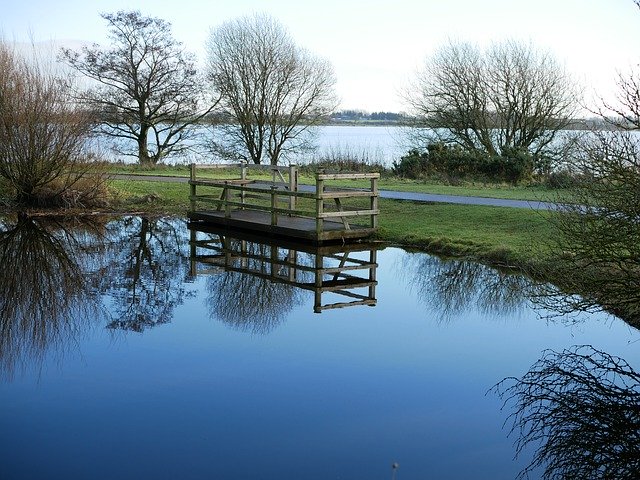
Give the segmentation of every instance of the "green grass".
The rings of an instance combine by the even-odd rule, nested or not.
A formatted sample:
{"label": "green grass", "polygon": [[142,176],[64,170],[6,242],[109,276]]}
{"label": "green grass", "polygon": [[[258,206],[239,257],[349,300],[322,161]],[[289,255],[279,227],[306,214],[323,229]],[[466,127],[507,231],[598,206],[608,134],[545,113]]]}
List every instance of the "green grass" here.
{"label": "green grass", "polygon": [[165,213],[175,215],[185,215],[189,207],[189,186],[185,184],[165,182],[134,180],[111,180],[109,184],[115,197],[114,207],[120,211],[142,211],[156,213]]}
{"label": "green grass", "polygon": [[[431,181],[401,179],[397,177],[383,175],[379,182],[379,189],[426,193],[506,199],[540,201],[551,201],[567,193],[562,190],[551,189],[538,185],[519,185],[515,186],[507,184],[474,182],[466,182],[460,185],[447,185]],[[116,165],[110,168],[110,173],[189,177],[189,167],[184,165],[170,166],[161,165],[153,167],[134,165]],[[239,169],[198,170],[198,178],[239,178]],[[365,188],[369,186],[369,180],[348,180],[335,182],[336,186],[359,188]],[[300,183],[307,184],[314,184],[315,180],[312,174],[302,171],[300,175]],[[270,174],[263,172],[252,172],[250,178],[263,179],[270,179]]]}
{"label": "green grass", "polygon": [[468,256],[495,263],[514,265],[522,265],[539,262],[543,259],[546,240],[553,234],[553,228],[549,220],[549,213],[524,209],[469,205],[437,204],[428,204],[403,201],[380,200],[380,229],[379,238],[390,242],[421,247],[433,252],[461,256]]}

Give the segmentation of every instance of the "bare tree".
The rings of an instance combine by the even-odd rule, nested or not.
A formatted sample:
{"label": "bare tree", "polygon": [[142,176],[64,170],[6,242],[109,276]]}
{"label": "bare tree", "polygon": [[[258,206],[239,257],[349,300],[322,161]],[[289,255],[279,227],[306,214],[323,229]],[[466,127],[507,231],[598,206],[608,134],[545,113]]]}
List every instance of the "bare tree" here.
{"label": "bare tree", "polygon": [[[146,17],[137,11],[120,11],[115,14],[101,14],[102,18],[108,22],[112,47],[104,50],[97,45],[85,47],[79,52],[68,49],[62,49],[62,57],[69,65],[93,81],[95,86],[81,93],[80,98],[99,115],[100,132],[114,140],[114,145],[119,154],[137,156],[140,163],[157,163],[168,155],[182,153],[188,146],[188,141],[196,132],[191,127],[214,109],[215,101],[204,102],[201,97],[202,83],[196,69],[194,57],[185,51],[181,43],[172,37],[170,23],[158,18]],[[126,140],[135,142],[135,148],[129,148]]]}
{"label": "bare tree", "polygon": [[548,154],[559,132],[570,124],[575,113],[579,96],[577,87],[570,77],[550,54],[536,49],[532,45],[508,41],[493,45],[484,51],[469,43],[451,42],[440,48],[432,57],[428,58],[405,97],[419,119],[418,127],[436,127],[427,131],[426,142],[438,141],[460,146],[464,149],[502,155],[511,151],[525,151],[534,155]]}
{"label": "bare tree", "polygon": [[5,178],[20,204],[47,206],[51,205],[62,206],[85,204],[95,200],[98,192],[102,192],[100,179],[96,176],[85,178],[92,166],[86,140],[89,133],[89,119],[72,101],[71,83],[57,75],[54,69],[33,52],[33,55],[20,55],[8,44],[0,41],[0,177]]}
{"label": "bare tree", "polygon": [[525,277],[467,261],[451,260],[443,260],[433,256],[407,255],[401,263],[401,275],[405,276],[411,288],[415,289],[421,301],[429,308],[439,314],[439,321],[447,322],[459,317],[461,313],[468,309],[475,309],[482,312],[499,315],[515,315],[525,307],[528,293],[531,287],[531,281]]}
{"label": "bare tree", "polygon": [[618,316],[636,326],[640,326],[640,135],[640,75],[633,69],[625,73],[618,73],[616,99],[612,102],[601,101],[599,112],[602,120],[614,128],[589,132],[578,145],[580,149],[567,161],[576,176],[566,196],[558,199],[562,207],[553,218],[558,233],[551,244],[551,255],[556,260],[543,275],[557,280],[558,287],[540,286],[537,298],[539,302],[560,312],[605,310]]}
{"label": "bare tree", "polygon": [[[636,130],[640,129],[640,74],[637,70],[632,68],[626,71],[619,71],[615,80],[617,89],[615,97],[612,102],[600,98],[600,105],[596,112],[605,122],[617,129],[628,130]],[[640,1],[635,0],[635,5],[640,9]]]}
{"label": "bare tree", "polygon": [[[279,280],[277,270],[283,253],[275,246],[223,236],[218,236],[224,251],[237,253],[225,257],[224,271],[220,271],[206,280],[208,293],[207,302],[211,318],[218,319],[234,329],[259,334],[268,334],[273,330],[285,319],[287,314],[302,300],[301,290]],[[298,281],[305,277],[308,282],[313,282],[311,272],[299,272]],[[311,259],[306,259],[309,266],[313,263]]]}
{"label": "bare tree", "polygon": [[576,177],[566,199],[560,198],[561,209],[552,217],[558,233],[550,242],[551,255],[556,259],[545,276],[557,279],[560,288],[541,284],[536,300],[559,312],[606,310],[620,316],[635,325],[640,325],[640,142],[636,132],[617,131],[595,131],[582,140],[580,152],[573,158],[571,164]]}
{"label": "bare tree", "polygon": [[180,223],[169,219],[131,216],[109,223],[106,238],[109,257],[96,277],[96,288],[109,295],[112,300],[112,319],[107,325],[108,329],[141,332],[146,329],[171,322],[174,310],[193,294],[184,281],[182,273],[188,269],[185,248],[186,243],[179,230]]}
{"label": "bare tree", "polygon": [[515,443],[517,454],[523,454],[527,447],[534,447],[533,459],[518,477],[526,478],[538,468],[543,468],[543,479],[637,479],[640,469],[640,375],[624,360],[588,346],[577,346],[560,352],[545,351],[543,355],[522,378],[507,378],[492,388],[505,400],[504,405],[513,407],[507,422],[512,424],[510,433],[517,436]]}
{"label": "bare tree", "polygon": [[276,165],[282,156],[299,150],[309,145],[307,133],[336,107],[334,92],[335,79],[332,67],[328,61],[314,56],[297,46],[285,28],[273,18],[265,15],[254,15],[227,22],[211,32],[207,45],[208,53],[208,74],[215,92],[220,95],[226,117],[223,136],[217,146],[218,150],[248,159],[259,165],[266,157],[272,165]]}

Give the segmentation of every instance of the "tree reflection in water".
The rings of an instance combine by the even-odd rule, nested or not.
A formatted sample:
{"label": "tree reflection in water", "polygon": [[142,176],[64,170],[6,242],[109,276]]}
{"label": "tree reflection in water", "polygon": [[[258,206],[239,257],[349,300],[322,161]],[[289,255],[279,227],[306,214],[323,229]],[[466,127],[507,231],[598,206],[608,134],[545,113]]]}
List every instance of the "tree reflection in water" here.
{"label": "tree reflection in water", "polygon": [[445,260],[429,255],[409,255],[405,257],[407,262],[402,265],[402,275],[407,276],[409,281],[416,290],[421,300],[441,314],[441,319],[446,320],[471,308],[489,313],[512,314],[516,313],[526,305],[527,295],[531,282],[525,277],[490,268],[481,264],[457,260]]}
{"label": "tree reflection in water", "polygon": [[92,324],[140,332],[146,328],[171,321],[175,307],[191,294],[187,287],[188,257],[184,250],[187,243],[175,220],[153,219],[133,216],[111,221],[101,216],[76,218],[29,217],[22,215],[15,219],[0,219],[0,366],[10,376],[18,364],[40,363],[49,350],[60,356],[71,346],[76,345],[81,336]]}
{"label": "tree reflection in water", "polygon": [[87,266],[94,263],[101,246],[88,240],[103,231],[104,225],[96,221],[88,222],[58,218],[32,218],[22,215],[13,220],[7,218],[0,220],[0,262],[2,269],[0,276],[0,369],[10,376],[18,365],[25,365],[29,360],[39,365],[47,351],[53,350],[57,354],[63,354],[67,347],[77,340],[91,319],[100,318],[103,313],[97,294],[92,290],[87,271]]}
{"label": "tree reflection in water", "polygon": [[520,478],[526,478],[534,469],[544,468],[544,478],[607,479],[640,479],[640,375],[624,360],[588,346],[577,346],[560,352],[547,351],[521,379],[507,378],[493,388],[513,410],[507,419],[512,425],[510,433],[518,436],[515,444],[517,453],[521,454],[529,446],[536,448],[532,461],[520,474]]}
{"label": "tree reflection in water", "polygon": [[112,298],[112,319],[107,328],[141,332],[146,328],[170,322],[172,318],[174,309],[194,293],[187,289],[188,255],[186,249],[187,243],[183,233],[177,230],[184,224],[176,220],[130,216],[109,224],[108,243],[108,260],[97,277],[98,288]]}
{"label": "tree reflection in water", "polygon": [[[254,255],[259,258],[246,258],[235,262],[246,262],[242,266],[243,270],[263,271],[266,276],[253,275],[227,269],[221,270],[207,278],[207,289],[209,294],[206,300],[211,316],[240,331],[263,334],[268,333],[281,323],[286,316],[302,299],[302,291],[269,278],[273,265],[258,259],[271,257],[278,249],[269,245],[247,242],[244,245],[248,257]],[[307,272],[298,272],[298,276],[305,275],[309,277],[308,282],[314,278]],[[309,265],[313,265],[313,261],[309,257]],[[242,242],[239,240],[228,240],[232,242]],[[278,251],[277,255],[281,257],[282,253]],[[229,249],[234,249],[230,244]]]}

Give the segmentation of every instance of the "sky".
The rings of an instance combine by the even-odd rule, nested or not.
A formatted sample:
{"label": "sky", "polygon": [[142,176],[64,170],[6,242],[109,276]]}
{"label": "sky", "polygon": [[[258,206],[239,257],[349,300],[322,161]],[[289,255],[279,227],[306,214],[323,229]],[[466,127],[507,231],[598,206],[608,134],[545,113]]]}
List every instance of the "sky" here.
{"label": "sky", "polygon": [[596,95],[609,98],[615,90],[615,74],[640,63],[640,9],[630,0],[324,0],[320,2],[306,2],[299,0],[187,0],[174,1],[156,0],[23,0],[1,0],[0,33],[6,40],[18,42],[33,41],[79,45],[82,41],[107,45],[107,28],[99,13],[111,13],[121,10],[139,10],[145,15],[162,18],[172,23],[174,36],[203,61],[206,41],[212,29],[228,20],[254,13],[267,13],[278,19],[290,32],[297,44],[332,62],[337,78],[336,89],[341,102],[339,109],[356,109],[368,111],[407,111],[402,95],[427,57],[449,40],[468,41],[482,46],[508,39],[522,40],[549,52],[584,86],[588,100]]}

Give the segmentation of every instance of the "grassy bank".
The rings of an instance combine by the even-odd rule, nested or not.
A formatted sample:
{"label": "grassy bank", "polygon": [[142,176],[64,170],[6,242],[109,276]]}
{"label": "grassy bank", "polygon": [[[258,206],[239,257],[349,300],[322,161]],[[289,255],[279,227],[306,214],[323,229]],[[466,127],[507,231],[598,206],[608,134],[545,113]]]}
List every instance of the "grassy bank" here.
{"label": "grassy bank", "polygon": [[[421,249],[429,252],[474,259],[491,264],[519,268],[542,262],[544,258],[544,246],[547,239],[553,237],[553,230],[548,218],[549,213],[525,209],[469,205],[460,205],[436,203],[432,204],[403,201],[379,199],[380,210],[378,239],[397,245]],[[109,188],[111,193],[110,206],[106,208],[91,209],[91,211],[109,211],[117,214],[128,213],[185,216],[189,208],[188,185],[181,183],[135,180],[109,180]],[[10,204],[0,199],[0,210],[10,211]],[[86,213],[79,211],[73,213]]]}
{"label": "grassy bank", "polygon": [[438,204],[420,204],[411,202],[387,200],[381,202],[380,229],[379,238],[394,243],[422,248],[435,253],[476,258],[490,263],[517,267],[540,262],[544,257],[544,243],[552,234],[552,227],[548,219],[549,213],[523,209],[468,205]]}

